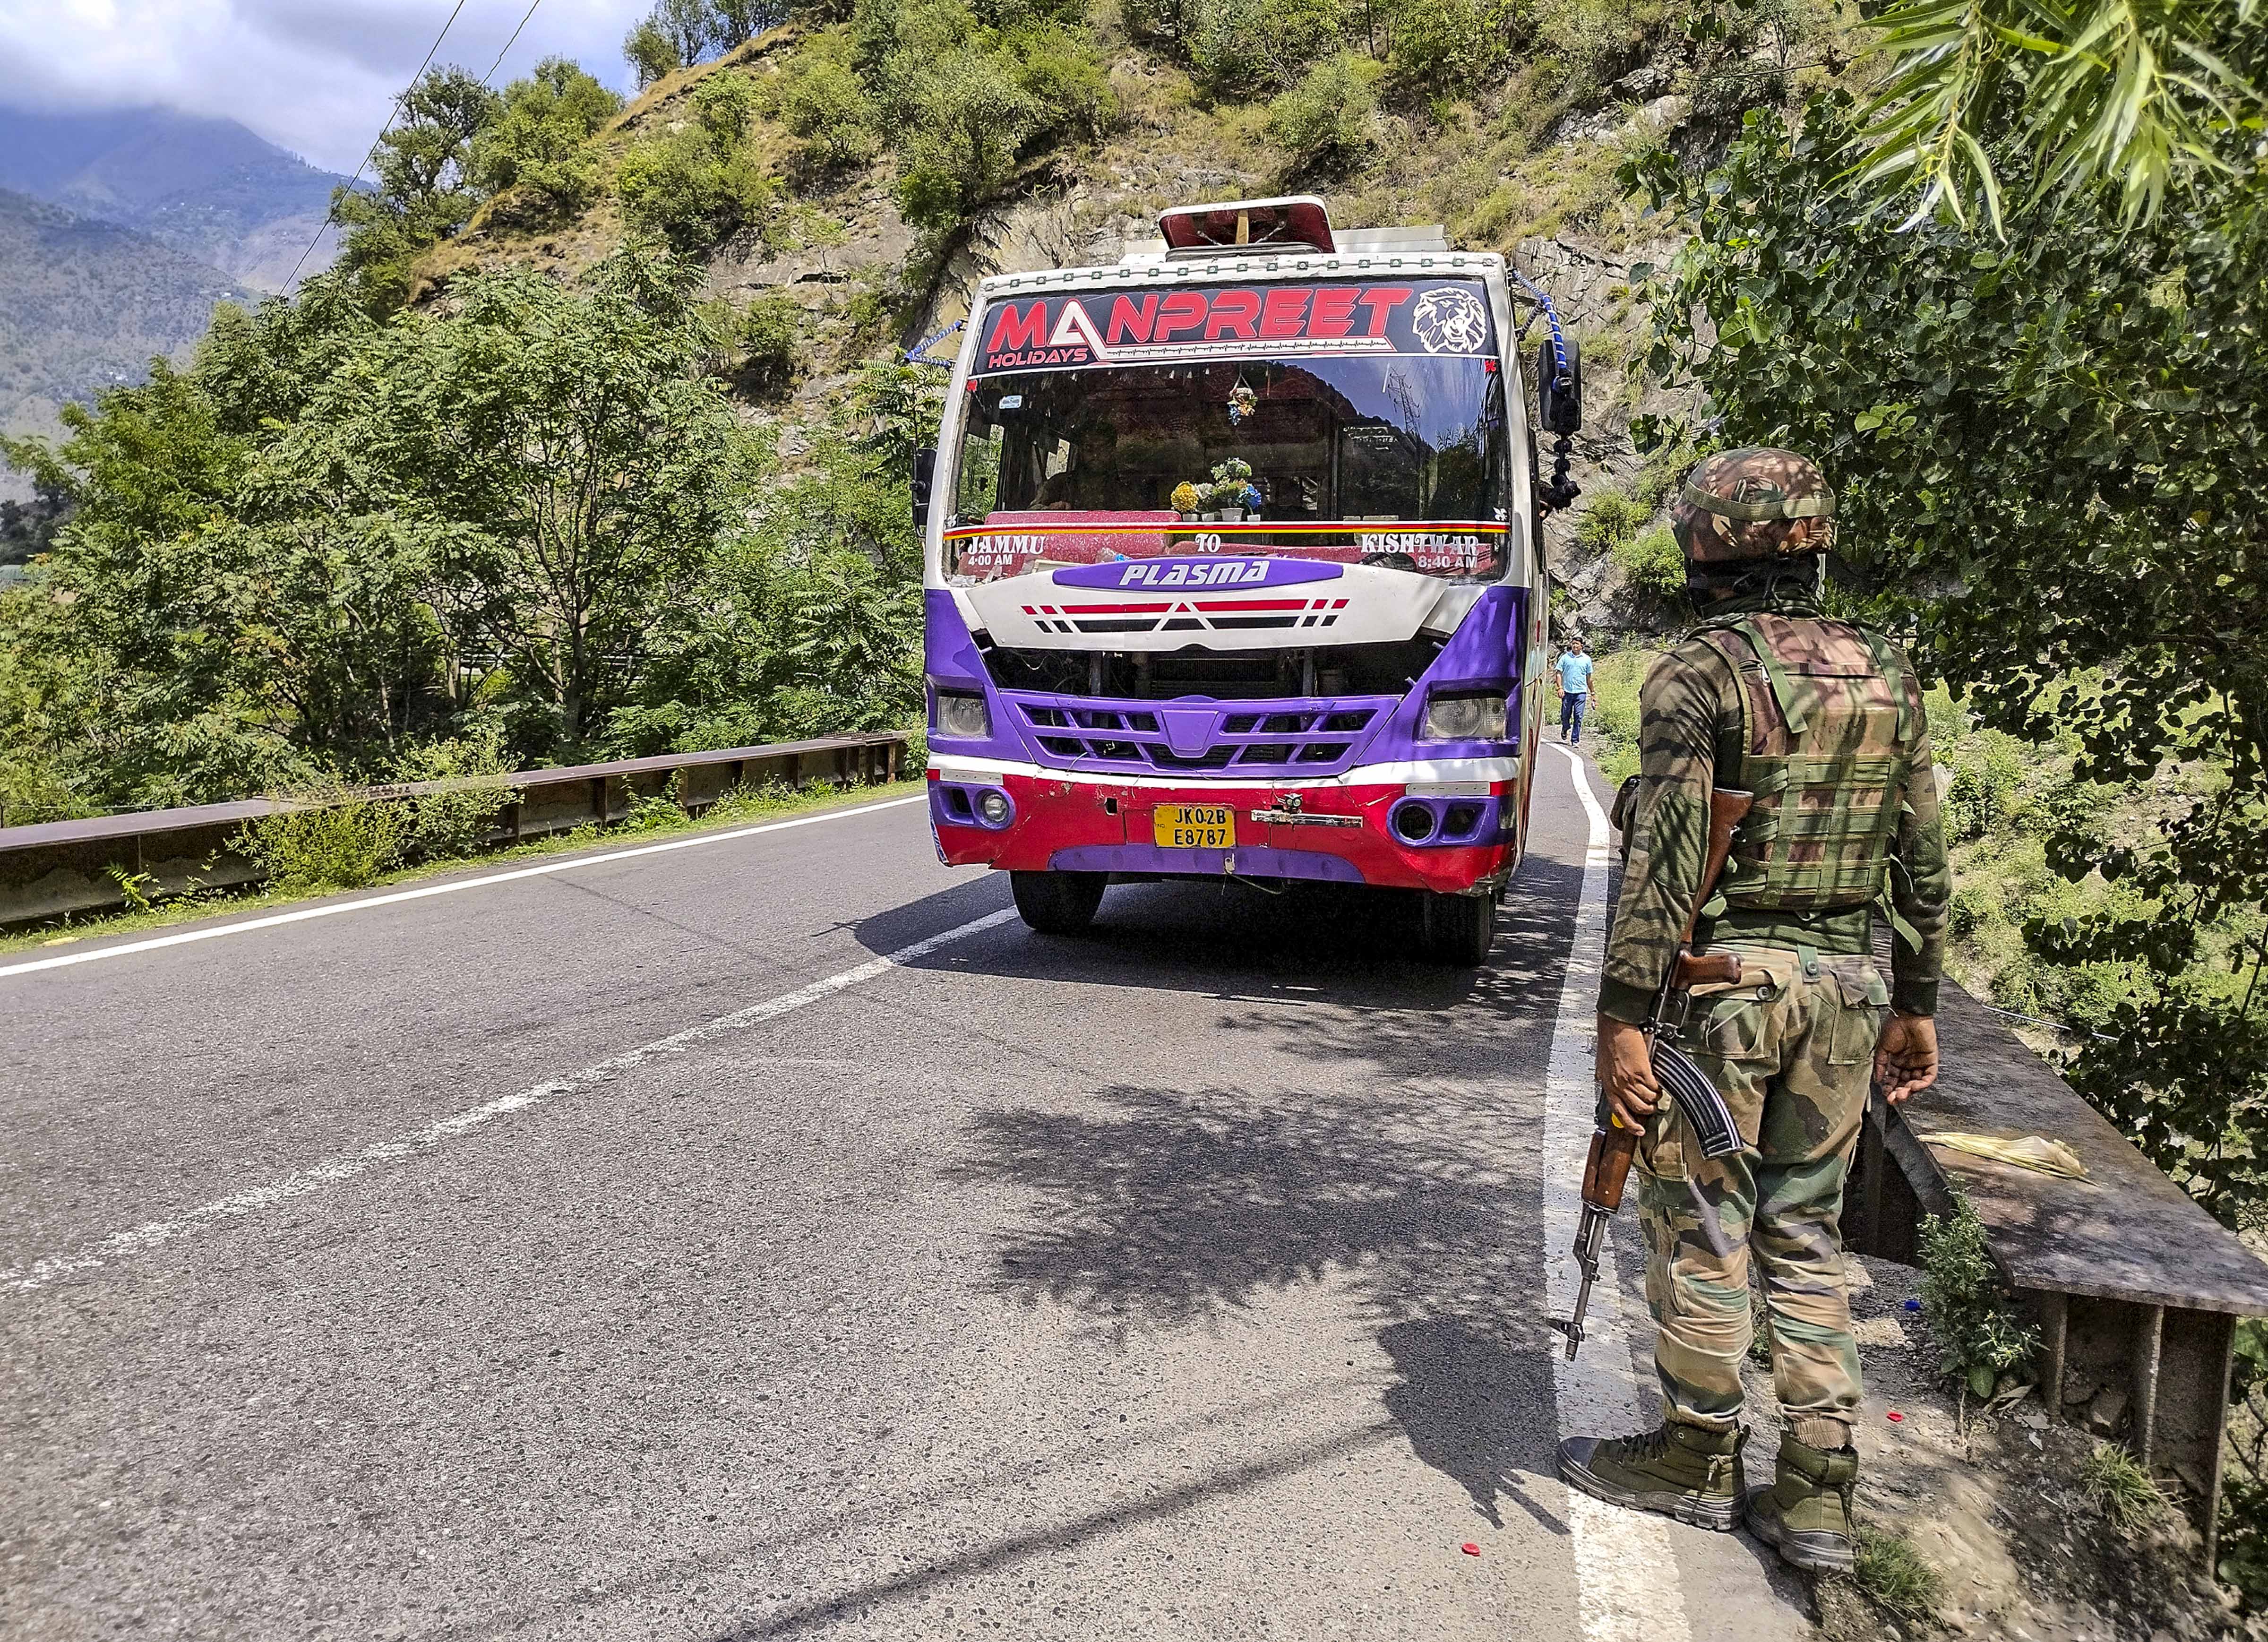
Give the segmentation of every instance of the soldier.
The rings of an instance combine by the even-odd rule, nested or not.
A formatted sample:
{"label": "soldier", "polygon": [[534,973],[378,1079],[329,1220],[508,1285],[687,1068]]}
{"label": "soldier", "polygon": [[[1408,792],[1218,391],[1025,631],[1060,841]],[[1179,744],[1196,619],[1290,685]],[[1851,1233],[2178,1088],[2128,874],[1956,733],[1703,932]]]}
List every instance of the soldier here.
{"label": "soldier", "polygon": [[[1569,1440],[1558,1451],[1562,1476],[1588,1495],[1724,1531],[1742,1521],[1799,1569],[1849,1569],[1854,1559],[1850,1509],[1858,1464],[1851,1432],[1862,1396],[1837,1219],[1871,1075],[1895,1105],[1937,1078],[1934,1011],[1949,880],[1922,696],[1905,654],[1884,636],[1822,615],[1819,603],[1836,497],[1814,463],[1786,451],[1749,448],[1706,459],[1686,479],[1672,518],[1701,624],[1653,667],[1641,690],[1641,772],[1618,811],[1627,858],[1599,1002],[1598,1076],[1604,1107],[1642,1134],[1636,1167],[1665,1423],[1634,1438]],[[1741,982],[1694,987],[1679,1038],[1726,1097],[1747,1149],[1705,1162],[1651,1072],[1644,1023],[1700,887],[1712,785],[1754,793],[1719,891],[1701,910],[1694,946],[1739,957]],[[1749,1250],[1761,1266],[1776,1394],[1786,1421],[1772,1484],[1743,1498],[1741,1366],[1750,1344]],[[1872,958],[1872,920],[1879,904],[1894,925],[1893,983],[1887,988]],[[1688,1174],[1717,1210],[1730,1257],[1713,1254],[1689,1193]]]}

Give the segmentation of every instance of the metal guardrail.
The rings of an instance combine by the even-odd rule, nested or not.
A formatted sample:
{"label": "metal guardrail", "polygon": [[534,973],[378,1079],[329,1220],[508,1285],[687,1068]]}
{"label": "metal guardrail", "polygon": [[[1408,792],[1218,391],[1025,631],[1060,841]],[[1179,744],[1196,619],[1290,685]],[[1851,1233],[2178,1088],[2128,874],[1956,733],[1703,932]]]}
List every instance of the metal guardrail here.
{"label": "metal guardrail", "polygon": [[[317,806],[303,799],[262,799],[0,828],[0,925],[122,908],[130,901],[114,873],[136,877],[151,895],[239,887],[260,881],[261,870],[233,844],[246,825],[274,814]],[[743,785],[826,782],[846,785],[897,779],[906,750],[907,733],[890,732],[522,771],[504,776],[359,789],[343,798],[410,799],[445,791],[499,786],[513,792],[489,836],[491,845],[502,845],[627,818],[635,801],[673,792],[687,812],[697,814]]]}

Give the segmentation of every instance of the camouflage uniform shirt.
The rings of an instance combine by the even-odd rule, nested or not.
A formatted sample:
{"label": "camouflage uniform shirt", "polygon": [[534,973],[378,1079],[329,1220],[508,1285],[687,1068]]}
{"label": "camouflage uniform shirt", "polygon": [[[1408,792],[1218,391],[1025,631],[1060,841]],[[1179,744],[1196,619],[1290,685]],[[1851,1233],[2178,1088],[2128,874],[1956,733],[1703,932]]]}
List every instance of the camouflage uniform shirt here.
{"label": "camouflage uniform shirt", "polygon": [[[1710,793],[1721,768],[1730,786],[1740,767],[1743,720],[1742,684],[1723,649],[1695,636],[1669,651],[1651,669],[1641,691],[1640,778],[1629,821],[1627,861],[1607,953],[1599,1009],[1609,1017],[1638,1025],[1646,1020],[1697,892],[1706,843]],[[1920,943],[1894,939],[1892,1004],[1902,1015],[1934,1013],[1950,880],[1928,733],[1917,701],[1917,723],[1921,723],[1889,876],[1891,902]],[[1697,941],[1738,940],[1810,946],[1823,954],[1870,953],[1873,908],[1798,912],[1731,909],[1696,928]]]}

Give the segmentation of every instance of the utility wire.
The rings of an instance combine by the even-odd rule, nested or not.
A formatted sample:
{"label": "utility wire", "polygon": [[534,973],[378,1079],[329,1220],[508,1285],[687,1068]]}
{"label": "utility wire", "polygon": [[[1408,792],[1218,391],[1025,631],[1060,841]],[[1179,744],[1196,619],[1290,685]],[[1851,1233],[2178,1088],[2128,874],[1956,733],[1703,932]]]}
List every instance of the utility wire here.
{"label": "utility wire", "polygon": [[[404,91],[396,97],[387,118],[347,186],[350,193],[358,182],[405,103],[409,92],[431,65],[444,39],[463,9],[467,0],[459,0]],[[335,225],[335,197],[322,223],[303,250],[285,283],[286,294],[293,288],[300,270],[327,229]]]}
{"label": "utility wire", "polygon": [[531,0],[531,4],[487,72],[482,77],[481,84],[486,85],[493,76],[541,2],[541,0]]}

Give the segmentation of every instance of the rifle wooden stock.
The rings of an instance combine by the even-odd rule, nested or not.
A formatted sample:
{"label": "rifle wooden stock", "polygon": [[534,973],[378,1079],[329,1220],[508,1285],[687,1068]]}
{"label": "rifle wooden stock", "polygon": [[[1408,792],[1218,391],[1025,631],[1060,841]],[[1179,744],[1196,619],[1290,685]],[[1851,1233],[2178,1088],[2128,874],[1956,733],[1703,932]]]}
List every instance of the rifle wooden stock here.
{"label": "rifle wooden stock", "polygon": [[1612,1214],[1619,1207],[1634,1157],[1638,1137],[1638,1132],[1610,1120],[1609,1126],[1594,1130],[1583,1173],[1581,1197],[1584,1204]]}
{"label": "rifle wooden stock", "polygon": [[1696,954],[1682,952],[1676,961],[1673,987],[1677,991],[1690,990],[1696,984],[1708,983],[1739,983],[1742,971],[1739,961],[1729,954]]}
{"label": "rifle wooden stock", "polygon": [[[1681,937],[1681,949],[1690,947],[1701,909],[1712,894],[1728,860],[1734,831],[1754,805],[1754,794],[1742,790],[1712,788],[1710,801],[1710,819],[1706,853],[1694,905]],[[1739,979],[1736,968],[1731,979]]]}

